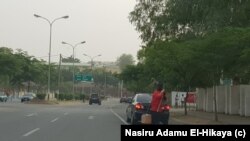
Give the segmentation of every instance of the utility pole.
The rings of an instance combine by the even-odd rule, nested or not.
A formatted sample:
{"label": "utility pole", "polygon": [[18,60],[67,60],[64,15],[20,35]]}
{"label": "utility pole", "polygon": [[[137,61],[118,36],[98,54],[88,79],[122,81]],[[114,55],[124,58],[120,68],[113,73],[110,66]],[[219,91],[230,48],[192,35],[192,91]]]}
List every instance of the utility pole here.
{"label": "utility pole", "polygon": [[121,97],[123,97],[123,79],[121,82]]}
{"label": "utility pole", "polygon": [[103,71],[104,69],[103,73],[104,71],[104,78],[105,76],[104,80],[105,78],[104,83],[104,94],[106,97],[106,91],[107,83],[107,79],[106,66],[103,66]]}

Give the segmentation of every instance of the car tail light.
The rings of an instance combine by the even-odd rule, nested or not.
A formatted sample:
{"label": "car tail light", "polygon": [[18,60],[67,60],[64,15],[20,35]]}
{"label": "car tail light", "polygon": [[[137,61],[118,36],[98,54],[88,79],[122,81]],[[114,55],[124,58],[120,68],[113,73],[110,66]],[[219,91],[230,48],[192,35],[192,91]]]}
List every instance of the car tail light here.
{"label": "car tail light", "polygon": [[142,104],[141,103],[137,103],[136,105],[135,103],[135,108],[136,110],[140,110],[144,108]]}

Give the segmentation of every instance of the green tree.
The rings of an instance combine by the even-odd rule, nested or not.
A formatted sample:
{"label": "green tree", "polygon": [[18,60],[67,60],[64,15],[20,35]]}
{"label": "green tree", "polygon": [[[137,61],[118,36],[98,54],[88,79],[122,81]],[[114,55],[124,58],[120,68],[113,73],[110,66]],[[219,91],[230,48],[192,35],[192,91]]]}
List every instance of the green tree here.
{"label": "green tree", "polygon": [[18,67],[18,63],[14,56],[13,55],[13,50],[5,47],[1,47],[0,50],[0,67],[1,65],[0,70],[0,81],[1,79],[0,84],[3,86],[8,87],[10,86],[9,81],[10,80],[12,75],[17,71],[19,70]]}
{"label": "green tree", "polygon": [[167,40],[188,38],[192,37],[203,36],[207,33],[211,32],[215,32],[219,29],[225,27],[231,26],[232,27],[245,27],[249,26],[249,22],[250,16],[249,12],[250,10],[250,0],[185,0],[153,0],[155,1],[147,0],[138,0],[138,2],[133,10],[130,14],[129,18],[131,22],[135,25],[137,30],[141,33],[140,37],[141,37],[144,43],[150,43],[160,39],[161,40]]}
{"label": "green tree", "polygon": [[120,75],[120,79],[124,80],[124,83],[127,89],[135,93],[140,92],[147,92],[151,93],[153,90],[153,85],[151,85],[153,81],[151,77],[149,77],[153,75],[149,73],[146,73],[149,71],[146,69],[146,65],[140,63],[135,66],[129,66],[124,69]]}
{"label": "green tree", "polygon": [[121,56],[117,58],[117,61],[116,61],[121,70],[125,69],[126,66],[130,65],[134,65],[135,62],[133,56],[129,54],[122,54]]}
{"label": "green tree", "polygon": [[27,89],[29,92],[30,88],[30,82],[34,82],[38,87],[35,88],[42,87],[46,84],[47,77],[46,79],[47,73],[47,71],[43,71],[47,69],[47,66],[44,61],[40,61],[33,57],[28,55],[27,52],[23,51],[19,48],[16,53],[13,53],[13,50],[5,47],[1,47],[3,48],[0,48],[0,65],[4,67],[0,68],[1,73],[0,74],[0,80],[5,83],[4,87],[8,87],[9,88],[13,87],[18,89],[19,91],[19,88],[23,87],[23,83],[26,82],[27,84]]}
{"label": "green tree", "polygon": [[72,62],[76,63],[80,63],[80,60],[78,58],[74,58],[74,60],[72,56],[69,57],[65,58],[62,58],[62,62],[65,63],[74,63]]}

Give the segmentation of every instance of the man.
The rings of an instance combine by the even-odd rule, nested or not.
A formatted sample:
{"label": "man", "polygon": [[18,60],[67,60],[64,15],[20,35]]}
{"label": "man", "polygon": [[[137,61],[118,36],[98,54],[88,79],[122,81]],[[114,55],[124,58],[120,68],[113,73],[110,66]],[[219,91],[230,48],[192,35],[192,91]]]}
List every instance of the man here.
{"label": "man", "polygon": [[179,100],[178,94],[176,94],[175,101],[175,107],[178,108],[178,104]]}
{"label": "man", "polygon": [[163,90],[163,85],[162,83],[158,83],[157,86],[156,90],[153,92],[152,97],[151,103],[151,107],[150,111],[151,109],[152,120],[152,124],[161,124],[159,123],[167,124],[168,120],[166,119],[165,118],[162,113],[163,111],[161,107],[163,106],[163,101],[166,100],[166,94],[164,88]]}
{"label": "man", "polygon": [[184,94],[182,94],[181,101],[181,107],[183,108],[184,107],[185,99]]}

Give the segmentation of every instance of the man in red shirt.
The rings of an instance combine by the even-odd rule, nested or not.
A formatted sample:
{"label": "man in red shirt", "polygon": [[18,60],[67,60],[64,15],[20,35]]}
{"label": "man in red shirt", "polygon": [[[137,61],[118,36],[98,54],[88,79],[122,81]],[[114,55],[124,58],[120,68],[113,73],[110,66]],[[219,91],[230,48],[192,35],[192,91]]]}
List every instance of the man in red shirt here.
{"label": "man in red shirt", "polygon": [[163,116],[163,111],[162,107],[164,106],[163,101],[166,100],[166,94],[163,88],[163,87],[162,83],[158,83],[157,85],[157,89],[153,92],[152,96],[151,105],[151,109],[150,107],[152,118],[152,124],[158,124],[162,123],[163,124],[167,124],[168,119],[167,121],[165,118],[165,116]]}

